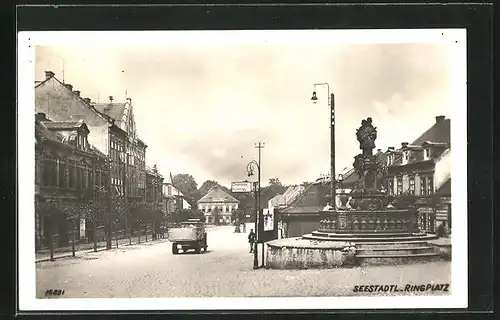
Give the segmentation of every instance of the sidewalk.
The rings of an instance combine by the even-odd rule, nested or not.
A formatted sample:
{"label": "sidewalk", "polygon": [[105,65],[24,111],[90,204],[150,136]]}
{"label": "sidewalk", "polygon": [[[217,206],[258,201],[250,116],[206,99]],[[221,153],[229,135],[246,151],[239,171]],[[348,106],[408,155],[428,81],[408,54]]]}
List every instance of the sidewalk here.
{"label": "sidewalk", "polygon": [[[72,257],[72,246],[56,248],[55,247],[53,256],[54,260],[59,258]],[[75,245],[75,256],[81,255],[82,253],[93,252],[94,250],[94,243],[87,243]],[[39,262],[50,261],[50,250],[44,249],[36,252],[35,258],[37,263]],[[118,248],[120,247],[139,244],[137,235],[131,238],[131,244],[129,238],[118,239]],[[102,241],[97,243],[97,251],[101,251],[106,250],[106,241]],[[112,244],[112,250],[117,248],[115,239],[113,239]],[[147,242],[152,242],[152,235],[149,233]],[[140,239],[141,244],[146,242],[143,234]],[[158,237],[156,241],[164,240],[168,237],[165,234],[165,238]]]}

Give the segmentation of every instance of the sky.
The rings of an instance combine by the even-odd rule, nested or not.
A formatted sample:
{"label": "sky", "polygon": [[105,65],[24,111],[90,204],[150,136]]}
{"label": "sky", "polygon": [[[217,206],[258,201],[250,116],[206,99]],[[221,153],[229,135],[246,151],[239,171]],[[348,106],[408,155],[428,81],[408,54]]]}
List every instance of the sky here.
{"label": "sky", "polygon": [[319,101],[313,105],[311,98],[315,83],[329,83],[330,92],[335,94],[336,173],[352,166],[354,156],[360,152],[355,133],[363,118],[371,117],[378,131],[376,146],[385,151],[389,146],[399,147],[402,142],[411,142],[435,122],[435,116],[444,115],[450,119],[450,49],[442,44],[409,43],[405,44],[313,44],[261,42],[244,44],[177,43],[150,45],[95,45],[37,46],[35,53],[35,78],[42,81],[46,70],[52,70],[59,79],[69,83],[84,96],[104,103],[111,94],[116,102],[125,100],[126,95],[131,98],[139,137],[148,145],[146,159],[148,166],[156,164],[163,175],[182,173],[192,174],[200,186],[205,180],[215,180],[227,186],[233,181],[247,180],[246,164],[259,156],[254,143],[263,142],[261,169],[263,182],[277,176],[285,185],[313,181],[330,170],[330,113],[327,88],[322,86],[316,88]]}

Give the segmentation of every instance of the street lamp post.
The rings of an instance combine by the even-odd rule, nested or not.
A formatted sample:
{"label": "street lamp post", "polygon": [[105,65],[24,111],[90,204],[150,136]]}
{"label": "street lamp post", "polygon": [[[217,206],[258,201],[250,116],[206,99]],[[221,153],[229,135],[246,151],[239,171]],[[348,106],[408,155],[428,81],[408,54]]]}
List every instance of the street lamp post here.
{"label": "street lamp post", "polygon": [[258,174],[258,180],[256,184],[254,184],[255,188],[254,187],[254,191],[256,202],[256,206],[255,204],[256,210],[255,229],[256,237],[256,242],[254,248],[254,261],[253,266],[254,270],[259,268],[258,263],[258,255],[257,251],[258,245],[257,247],[258,231],[259,214],[260,208],[260,165],[257,161],[253,160],[247,165],[247,170],[248,176],[252,176],[255,169],[257,170]]}
{"label": "street lamp post", "polygon": [[[334,93],[330,94],[329,83],[314,83],[314,88],[317,86],[326,86],[328,91],[328,104],[330,107],[331,113],[330,132],[331,154],[330,185],[330,189],[331,205],[335,211],[336,207],[336,203],[335,198],[336,194],[335,181],[335,124],[335,108]],[[315,104],[318,100],[316,93],[316,89],[313,90],[313,95],[311,99]]]}

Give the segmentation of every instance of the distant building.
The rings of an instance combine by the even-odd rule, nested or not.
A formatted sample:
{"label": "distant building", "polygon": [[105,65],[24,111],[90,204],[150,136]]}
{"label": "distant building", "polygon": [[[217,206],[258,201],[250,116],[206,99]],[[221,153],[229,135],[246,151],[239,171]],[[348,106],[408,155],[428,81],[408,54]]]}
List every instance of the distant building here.
{"label": "distant building", "polygon": [[54,121],[84,121],[92,133],[88,138],[90,143],[103,153],[110,158],[110,182],[113,192],[111,197],[117,201],[125,200],[129,202],[144,202],[146,194],[146,173],[145,162],[147,145],[137,137],[132,101],[129,97],[125,102],[115,102],[111,95],[108,103],[94,103],[88,98],[83,98],[78,90],[74,90],[73,86],[62,82],[56,78],[53,72],[45,71],[45,81],[36,82],[35,91],[35,104],[36,112],[43,113]]}
{"label": "distant building", "polygon": [[281,226],[281,238],[299,237],[318,229],[319,225],[319,212],[326,206],[326,200],[325,196],[329,193],[329,185],[324,183],[313,183],[304,188],[301,188],[300,191],[286,207],[281,207],[278,212],[279,222]]}
{"label": "distant building", "polygon": [[[90,144],[88,137],[90,132],[86,124],[82,121],[65,121],[59,122],[51,121],[42,113],[37,113],[35,120],[35,244],[37,250],[48,247],[51,240],[55,247],[69,245],[74,235],[76,242],[91,240],[93,224],[89,220],[87,215],[98,217],[105,213],[96,211],[88,212],[82,210],[81,204],[91,199],[98,200],[95,191],[103,188],[107,189],[108,177],[107,157]],[[96,233],[96,237],[104,238],[104,231],[102,226]]]}
{"label": "distant building", "polygon": [[203,212],[207,223],[224,224],[230,224],[232,220],[232,212],[238,210],[238,206],[240,201],[235,198],[227,193],[217,186],[215,186],[210,189],[208,193],[199,200],[197,201],[198,209]]}
{"label": "distant building", "polygon": [[301,195],[301,194],[305,188],[305,186],[301,185],[292,185],[287,188],[283,194],[279,194],[274,197],[268,201],[268,208],[273,208],[282,210],[290,205],[297,197]]}
{"label": "distant building", "polygon": [[412,143],[402,142],[400,149],[390,148],[386,151],[387,161],[387,174],[385,178],[385,183],[388,193],[395,196],[412,195],[433,200],[434,206],[424,205],[419,210],[428,212],[433,210],[437,211],[436,219],[438,223],[443,222],[449,226],[451,221],[451,152],[450,129],[450,119],[446,119],[445,116],[437,116],[434,124]]}
{"label": "distant building", "polygon": [[162,209],[164,213],[168,216],[177,211],[185,209],[190,209],[191,205],[185,200],[185,195],[173,186],[172,178],[171,173],[163,184],[163,204]]}

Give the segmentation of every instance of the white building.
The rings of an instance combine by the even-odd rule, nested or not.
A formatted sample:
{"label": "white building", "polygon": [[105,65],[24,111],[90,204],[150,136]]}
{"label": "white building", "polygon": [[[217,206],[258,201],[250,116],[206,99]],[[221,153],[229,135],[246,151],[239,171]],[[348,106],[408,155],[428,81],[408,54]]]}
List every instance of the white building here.
{"label": "white building", "polygon": [[198,210],[202,211],[206,219],[206,222],[210,224],[213,223],[230,224],[231,222],[232,213],[238,209],[239,201],[235,198],[222,190],[218,186],[214,186],[208,193],[197,202],[198,206]]}

